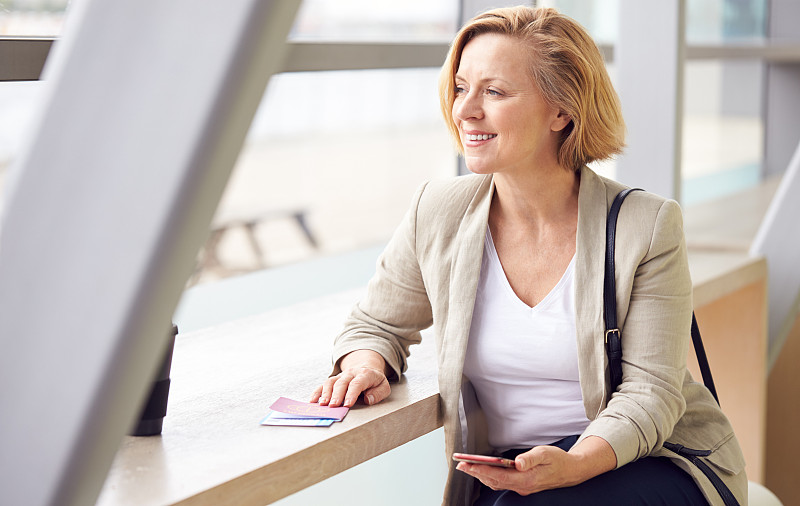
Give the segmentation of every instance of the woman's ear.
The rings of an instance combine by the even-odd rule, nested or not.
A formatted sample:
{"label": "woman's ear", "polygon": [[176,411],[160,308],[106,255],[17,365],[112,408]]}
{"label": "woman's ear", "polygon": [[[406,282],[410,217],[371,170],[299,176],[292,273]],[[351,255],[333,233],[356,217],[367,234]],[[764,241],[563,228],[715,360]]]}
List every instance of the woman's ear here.
{"label": "woman's ear", "polygon": [[557,132],[563,130],[572,120],[571,116],[564,111],[560,110],[551,125],[551,131]]}

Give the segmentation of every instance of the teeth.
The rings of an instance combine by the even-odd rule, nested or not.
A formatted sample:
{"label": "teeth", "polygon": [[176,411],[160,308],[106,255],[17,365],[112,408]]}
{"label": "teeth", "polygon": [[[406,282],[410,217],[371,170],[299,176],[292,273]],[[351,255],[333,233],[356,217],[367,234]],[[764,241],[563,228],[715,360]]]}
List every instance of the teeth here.
{"label": "teeth", "polygon": [[497,136],[497,134],[468,134],[467,137],[468,140],[472,141],[487,140],[493,138]]}

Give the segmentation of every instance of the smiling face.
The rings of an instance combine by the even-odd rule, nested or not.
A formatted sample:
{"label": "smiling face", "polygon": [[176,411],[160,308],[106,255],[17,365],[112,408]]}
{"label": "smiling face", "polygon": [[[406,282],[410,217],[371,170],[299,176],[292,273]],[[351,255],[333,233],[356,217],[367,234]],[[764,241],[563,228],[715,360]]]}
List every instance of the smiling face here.
{"label": "smiling face", "polygon": [[473,172],[481,174],[496,173],[522,173],[545,166],[549,168],[558,167],[557,154],[561,130],[569,123],[569,117],[545,102],[530,73],[531,58],[524,42],[506,35],[487,33],[476,37],[464,46],[455,79],[455,98],[452,109],[453,120],[459,132],[467,167]]}

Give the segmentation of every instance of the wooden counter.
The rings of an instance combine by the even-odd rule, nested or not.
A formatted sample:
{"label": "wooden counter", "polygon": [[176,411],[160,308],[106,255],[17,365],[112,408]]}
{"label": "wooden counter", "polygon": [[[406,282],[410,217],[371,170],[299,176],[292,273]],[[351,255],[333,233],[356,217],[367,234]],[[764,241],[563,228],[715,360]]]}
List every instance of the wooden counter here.
{"label": "wooden counter", "polygon": [[264,505],[318,482],[440,427],[433,340],[413,349],[409,374],[393,387],[390,399],[367,409],[361,404],[350,410],[344,421],[328,428],[260,426],[259,421],[267,414],[269,405],[281,395],[304,401],[329,372],[332,338],[338,333],[344,318],[361,290],[319,299],[177,337],[174,353],[168,410],[161,437],[125,437],[99,499],[99,505],[161,505],[165,504],[218,505]]}

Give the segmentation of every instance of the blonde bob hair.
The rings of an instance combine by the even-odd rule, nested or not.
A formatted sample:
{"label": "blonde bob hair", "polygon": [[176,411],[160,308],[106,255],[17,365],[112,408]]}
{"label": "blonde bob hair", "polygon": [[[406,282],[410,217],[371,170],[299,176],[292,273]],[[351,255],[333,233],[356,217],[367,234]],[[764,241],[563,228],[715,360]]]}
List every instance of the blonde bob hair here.
{"label": "blonde bob hair", "polygon": [[536,8],[521,6],[489,10],[473,18],[457,34],[451,46],[440,77],[440,105],[447,124],[456,141],[459,151],[464,152],[452,111],[455,98],[455,76],[458,70],[463,50],[469,41],[482,34],[493,33],[514,37],[527,44],[531,58],[531,76],[548,104],[569,115],[571,122],[562,130],[558,158],[559,164],[567,169],[575,170],[592,161],[606,159],[621,152],[624,145],[625,126],[618,97],[609,79],[601,53],[592,39],[577,22],[551,8]]}

